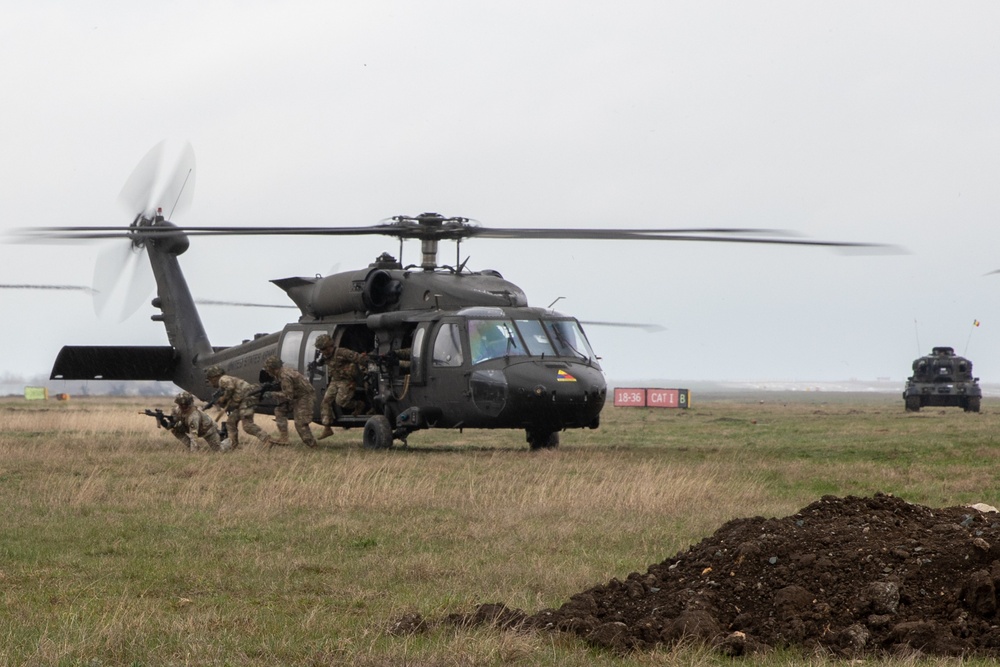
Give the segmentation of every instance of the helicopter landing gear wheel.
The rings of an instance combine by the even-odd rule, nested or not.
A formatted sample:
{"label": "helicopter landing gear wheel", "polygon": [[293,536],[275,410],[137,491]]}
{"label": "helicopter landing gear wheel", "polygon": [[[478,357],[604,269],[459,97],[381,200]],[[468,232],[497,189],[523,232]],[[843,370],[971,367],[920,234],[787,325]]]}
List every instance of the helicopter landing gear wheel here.
{"label": "helicopter landing gear wheel", "polygon": [[538,430],[526,430],[526,439],[529,444],[531,450],[550,449],[558,448],[559,442],[559,433],[550,431]]}
{"label": "helicopter landing gear wheel", "polygon": [[981,403],[981,399],[978,397],[969,397],[965,406],[965,412],[980,412]]}
{"label": "helicopter landing gear wheel", "polygon": [[367,449],[387,449],[391,447],[393,439],[392,429],[390,424],[388,418],[382,415],[375,415],[368,419],[364,426],[363,437],[363,446]]}
{"label": "helicopter landing gear wheel", "polygon": [[921,405],[920,396],[908,396],[905,400],[905,410],[908,412],[919,412]]}

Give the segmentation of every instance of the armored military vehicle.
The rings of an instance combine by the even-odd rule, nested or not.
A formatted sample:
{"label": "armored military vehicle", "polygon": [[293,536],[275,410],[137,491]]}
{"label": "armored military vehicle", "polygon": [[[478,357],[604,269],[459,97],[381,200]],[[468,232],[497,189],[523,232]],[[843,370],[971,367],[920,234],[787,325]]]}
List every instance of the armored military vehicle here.
{"label": "armored military vehicle", "polygon": [[972,373],[973,363],[967,359],[956,355],[952,347],[933,347],[931,354],[914,360],[912,365],[913,375],[908,378],[903,394],[906,411],[916,411],[925,406],[948,406],[961,407],[967,412],[979,412],[982,393],[978,380]]}

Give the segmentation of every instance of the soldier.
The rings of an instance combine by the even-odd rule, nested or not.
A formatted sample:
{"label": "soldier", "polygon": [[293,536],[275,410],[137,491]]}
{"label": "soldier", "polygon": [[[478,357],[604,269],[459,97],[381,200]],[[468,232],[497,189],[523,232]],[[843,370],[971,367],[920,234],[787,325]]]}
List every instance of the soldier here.
{"label": "soldier", "polygon": [[215,451],[220,451],[220,437],[214,421],[206,414],[194,405],[194,396],[187,392],[180,392],[175,399],[176,406],[172,412],[173,424],[170,429],[171,433],[189,449],[193,451],[198,448],[193,438],[201,436],[208,444],[209,448]]}
{"label": "soldier", "polygon": [[[314,408],[315,394],[315,389],[303,375],[294,369],[285,366],[279,357],[272,355],[265,360],[264,369],[280,383],[281,392],[292,413],[296,430],[304,444],[314,449],[318,444],[310,428]],[[277,408],[275,412],[280,435],[287,440],[287,419],[284,408],[279,416]],[[280,444],[274,441],[269,444]]]}
{"label": "soldier", "polygon": [[241,422],[246,433],[255,437],[263,444],[272,446],[271,438],[254,421],[255,408],[259,400],[259,387],[235,376],[226,375],[224,369],[218,365],[213,365],[206,370],[206,375],[210,385],[218,390],[211,404],[223,410],[228,414],[227,423],[228,438],[233,449],[239,447],[239,433],[238,428]]}
{"label": "soldier", "polygon": [[360,415],[365,409],[365,403],[354,399],[359,365],[367,360],[367,355],[342,346],[335,347],[331,336],[322,333],[315,341],[315,348],[322,353],[321,359],[327,368],[329,382],[321,403],[321,421],[325,428],[318,438],[323,439],[332,435],[333,403],[339,405],[345,415],[349,410],[354,415]]}

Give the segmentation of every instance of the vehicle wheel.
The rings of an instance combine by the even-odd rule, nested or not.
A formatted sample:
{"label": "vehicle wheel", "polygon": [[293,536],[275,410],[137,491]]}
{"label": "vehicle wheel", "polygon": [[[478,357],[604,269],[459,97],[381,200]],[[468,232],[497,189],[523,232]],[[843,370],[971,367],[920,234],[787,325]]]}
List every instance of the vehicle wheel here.
{"label": "vehicle wheel", "polygon": [[376,415],[369,418],[365,424],[363,434],[363,446],[368,449],[385,449],[391,447],[393,439],[392,430],[388,418],[382,415]]}
{"label": "vehicle wheel", "polygon": [[966,412],[980,412],[981,401],[981,397],[969,397],[967,401],[965,408]]}
{"label": "vehicle wheel", "polygon": [[558,447],[559,443],[559,433],[550,431],[534,431],[528,430],[526,439],[529,444],[531,450],[548,449],[552,449]]}
{"label": "vehicle wheel", "polygon": [[906,411],[919,412],[921,405],[919,396],[910,396],[905,398],[905,407]]}

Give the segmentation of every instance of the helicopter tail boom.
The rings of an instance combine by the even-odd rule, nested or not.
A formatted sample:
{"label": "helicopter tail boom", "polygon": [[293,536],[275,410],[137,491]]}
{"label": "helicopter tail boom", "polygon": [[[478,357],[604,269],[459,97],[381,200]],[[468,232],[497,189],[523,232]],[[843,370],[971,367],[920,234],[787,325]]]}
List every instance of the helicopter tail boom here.
{"label": "helicopter tail boom", "polygon": [[151,318],[163,323],[175,355],[174,374],[169,378],[182,387],[205,385],[204,377],[196,367],[198,359],[208,357],[214,352],[200,318],[195,302],[179,265],[178,256],[182,251],[176,241],[164,248],[151,243],[148,249],[148,256],[157,286],[157,295],[152,304],[161,311]]}

